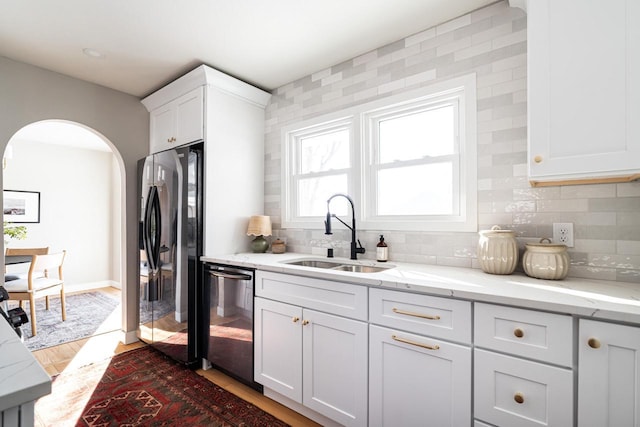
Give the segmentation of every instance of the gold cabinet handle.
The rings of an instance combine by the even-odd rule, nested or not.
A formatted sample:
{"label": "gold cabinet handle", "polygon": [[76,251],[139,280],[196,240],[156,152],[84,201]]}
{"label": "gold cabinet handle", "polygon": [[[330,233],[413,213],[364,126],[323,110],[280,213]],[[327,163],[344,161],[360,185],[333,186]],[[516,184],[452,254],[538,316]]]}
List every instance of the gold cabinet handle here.
{"label": "gold cabinet handle", "polygon": [[520,404],[524,403],[524,398],[523,394],[519,393],[517,393],[514,395],[514,399],[516,403]]}
{"label": "gold cabinet handle", "polygon": [[524,331],[522,329],[518,328],[517,327],[514,331],[514,335],[518,338],[522,338],[524,335]]}
{"label": "gold cabinet handle", "polygon": [[394,313],[406,315],[416,317],[422,318],[430,320],[439,320],[442,318],[438,315],[430,315],[412,312],[399,309],[394,307],[392,310]]}
{"label": "gold cabinet handle", "polygon": [[307,320],[303,320],[302,325],[305,326],[309,324],[311,322]]}
{"label": "gold cabinet handle", "polygon": [[540,155],[538,155],[534,157],[534,162],[537,163],[541,163],[543,159]]}
{"label": "gold cabinet handle", "polygon": [[176,141],[176,138],[175,137],[171,137],[166,140],[168,141],[166,142],[171,143]]}
{"label": "gold cabinet handle", "polygon": [[392,335],[392,339],[396,341],[416,346],[424,348],[430,350],[438,350],[440,347],[437,345],[433,345],[433,346],[425,344],[420,343],[403,338],[396,336],[397,335]]}
{"label": "gold cabinet handle", "polygon": [[589,347],[594,348],[592,349],[597,349],[601,347],[601,344],[599,340],[595,338],[590,338],[587,343],[588,343]]}
{"label": "gold cabinet handle", "polygon": [[292,320],[295,324],[296,323],[301,319],[298,317],[293,317]]}

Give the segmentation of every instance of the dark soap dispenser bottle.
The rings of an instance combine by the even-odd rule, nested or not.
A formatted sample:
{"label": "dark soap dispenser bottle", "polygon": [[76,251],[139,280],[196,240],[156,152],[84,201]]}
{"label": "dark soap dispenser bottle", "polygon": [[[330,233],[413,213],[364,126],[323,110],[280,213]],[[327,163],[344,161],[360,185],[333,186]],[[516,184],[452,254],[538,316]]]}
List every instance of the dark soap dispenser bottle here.
{"label": "dark soap dispenser bottle", "polygon": [[380,239],[378,245],[377,243],[376,251],[377,261],[381,262],[385,262],[388,261],[388,247],[384,240],[384,236],[380,234]]}

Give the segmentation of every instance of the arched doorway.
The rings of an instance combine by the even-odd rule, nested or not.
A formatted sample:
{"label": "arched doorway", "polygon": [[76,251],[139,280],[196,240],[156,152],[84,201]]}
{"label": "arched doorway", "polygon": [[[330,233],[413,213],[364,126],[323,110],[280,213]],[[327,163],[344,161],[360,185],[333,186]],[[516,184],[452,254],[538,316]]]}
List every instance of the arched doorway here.
{"label": "arched doorway", "polygon": [[[66,293],[74,293],[107,286],[124,287],[126,282],[123,277],[123,261],[124,188],[125,176],[123,159],[113,144],[98,132],[80,123],[60,120],[45,120],[32,123],[22,128],[12,136],[5,150],[3,162],[3,183],[5,206],[7,202],[7,195],[37,194],[39,201],[38,221],[23,223],[27,230],[27,238],[23,241],[9,241],[9,247],[49,247],[52,252],[66,250],[67,255],[64,266]],[[117,315],[117,329],[122,329],[122,316]]]}

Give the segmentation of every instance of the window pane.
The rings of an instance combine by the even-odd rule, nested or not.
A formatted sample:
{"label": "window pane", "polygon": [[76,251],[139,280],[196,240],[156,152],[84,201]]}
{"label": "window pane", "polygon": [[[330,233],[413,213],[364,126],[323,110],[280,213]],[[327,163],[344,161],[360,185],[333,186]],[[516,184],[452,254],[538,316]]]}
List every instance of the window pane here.
{"label": "window pane", "polygon": [[379,121],[379,147],[381,163],[388,163],[398,160],[420,159],[426,156],[436,156],[453,154],[455,141],[454,124],[454,107],[450,105],[444,107]]}
{"label": "window pane", "polygon": [[[378,215],[453,215],[453,199],[452,166],[451,162],[381,170],[378,174]],[[400,192],[399,189],[406,189]]]}
{"label": "window pane", "polygon": [[[335,193],[347,193],[347,174],[328,176],[325,177],[301,179],[298,183],[298,202],[299,216],[305,217],[314,216],[325,216],[327,211],[327,199]],[[339,208],[340,204],[334,205],[332,200],[331,213],[344,214],[348,211]]]}
{"label": "window pane", "polygon": [[303,174],[313,172],[320,172],[335,169],[342,169],[350,167],[349,140],[349,129],[345,129],[329,133],[300,138],[299,142],[300,152],[300,172]]}

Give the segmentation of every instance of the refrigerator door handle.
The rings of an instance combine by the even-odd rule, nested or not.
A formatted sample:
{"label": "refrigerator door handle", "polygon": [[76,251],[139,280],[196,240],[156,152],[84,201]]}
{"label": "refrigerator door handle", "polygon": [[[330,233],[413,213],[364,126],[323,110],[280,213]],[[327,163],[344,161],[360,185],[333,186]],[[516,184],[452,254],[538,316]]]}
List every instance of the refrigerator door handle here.
{"label": "refrigerator door handle", "polygon": [[155,273],[159,267],[160,247],[161,218],[160,211],[160,205],[158,191],[156,186],[152,186],[149,191],[147,202],[147,207],[145,213],[145,224],[144,228],[145,248],[150,269]]}

